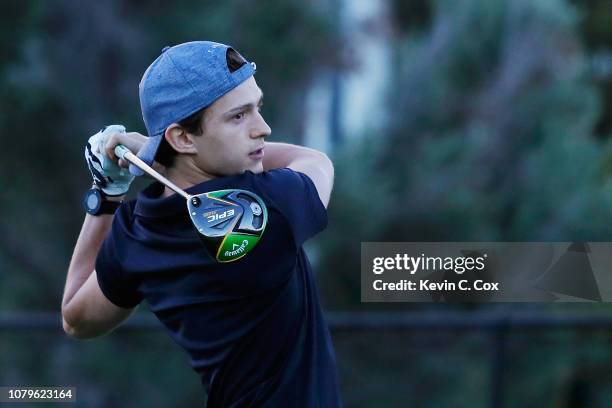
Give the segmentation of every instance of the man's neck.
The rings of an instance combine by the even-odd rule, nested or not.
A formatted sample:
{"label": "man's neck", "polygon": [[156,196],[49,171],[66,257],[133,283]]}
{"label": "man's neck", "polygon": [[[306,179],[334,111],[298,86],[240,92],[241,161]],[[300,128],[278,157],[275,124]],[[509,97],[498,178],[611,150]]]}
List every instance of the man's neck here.
{"label": "man's neck", "polygon": [[[166,177],[180,188],[184,190],[198,184],[216,178],[216,176],[207,173],[203,171],[190,161],[176,160],[174,165],[166,170]],[[164,191],[162,197],[167,197],[176,193],[166,186]]]}

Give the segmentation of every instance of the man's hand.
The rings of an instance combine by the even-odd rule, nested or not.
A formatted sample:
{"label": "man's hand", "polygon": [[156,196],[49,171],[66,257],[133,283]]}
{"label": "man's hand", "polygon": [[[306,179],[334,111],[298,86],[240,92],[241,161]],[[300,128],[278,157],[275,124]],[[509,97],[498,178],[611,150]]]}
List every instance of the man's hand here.
{"label": "man's hand", "polygon": [[129,163],[126,161],[117,157],[115,153],[115,147],[120,144],[124,146],[134,154],[137,155],[148,139],[147,137],[136,132],[127,132],[115,132],[111,133],[107,140],[104,148],[106,155],[114,161],[118,161],[119,166],[123,168],[129,168]]}
{"label": "man's hand", "polygon": [[127,169],[128,163],[122,160],[118,160],[114,153],[114,147],[118,144],[123,144],[136,154],[144,144],[146,137],[135,132],[129,133],[125,133],[125,127],[121,125],[111,125],[106,127],[89,139],[85,149],[85,155],[86,161],[94,182],[107,196],[119,196],[125,194],[134,178]]}

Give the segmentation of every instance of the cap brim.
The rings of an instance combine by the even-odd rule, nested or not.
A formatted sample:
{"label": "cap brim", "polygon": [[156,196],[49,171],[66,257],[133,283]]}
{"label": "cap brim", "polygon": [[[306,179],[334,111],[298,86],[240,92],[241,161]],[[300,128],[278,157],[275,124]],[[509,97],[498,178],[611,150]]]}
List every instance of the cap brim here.
{"label": "cap brim", "polygon": [[[143,147],[139,152],[137,156],[143,161],[150,166],[152,166],[157,151],[160,145],[161,141],[164,136],[163,134],[155,136],[150,136],[147,141]],[[142,170],[130,163],[129,169],[130,173],[136,176],[141,176],[145,174]]]}

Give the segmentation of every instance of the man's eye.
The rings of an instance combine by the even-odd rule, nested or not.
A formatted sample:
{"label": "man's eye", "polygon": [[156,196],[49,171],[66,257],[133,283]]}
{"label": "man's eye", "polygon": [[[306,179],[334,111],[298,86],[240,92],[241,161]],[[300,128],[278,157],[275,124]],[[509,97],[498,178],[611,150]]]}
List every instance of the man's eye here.
{"label": "man's eye", "polygon": [[244,114],[242,111],[241,113],[239,113],[233,116],[233,119],[237,120],[241,120],[243,118]]}

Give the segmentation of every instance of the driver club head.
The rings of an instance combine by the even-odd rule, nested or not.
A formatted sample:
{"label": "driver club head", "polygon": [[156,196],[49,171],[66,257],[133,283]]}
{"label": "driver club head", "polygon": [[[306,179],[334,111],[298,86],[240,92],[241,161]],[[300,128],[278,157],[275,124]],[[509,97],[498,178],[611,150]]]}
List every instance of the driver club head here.
{"label": "driver club head", "polygon": [[201,240],[211,256],[219,262],[230,262],[240,259],[254,248],[262,236],[266,226],[268,218],[267,209],[262,199],[252,192],[238,189],[228,189],[209,192],[191,196],[187,201],[188,211],[193,224],[198,232]]}

